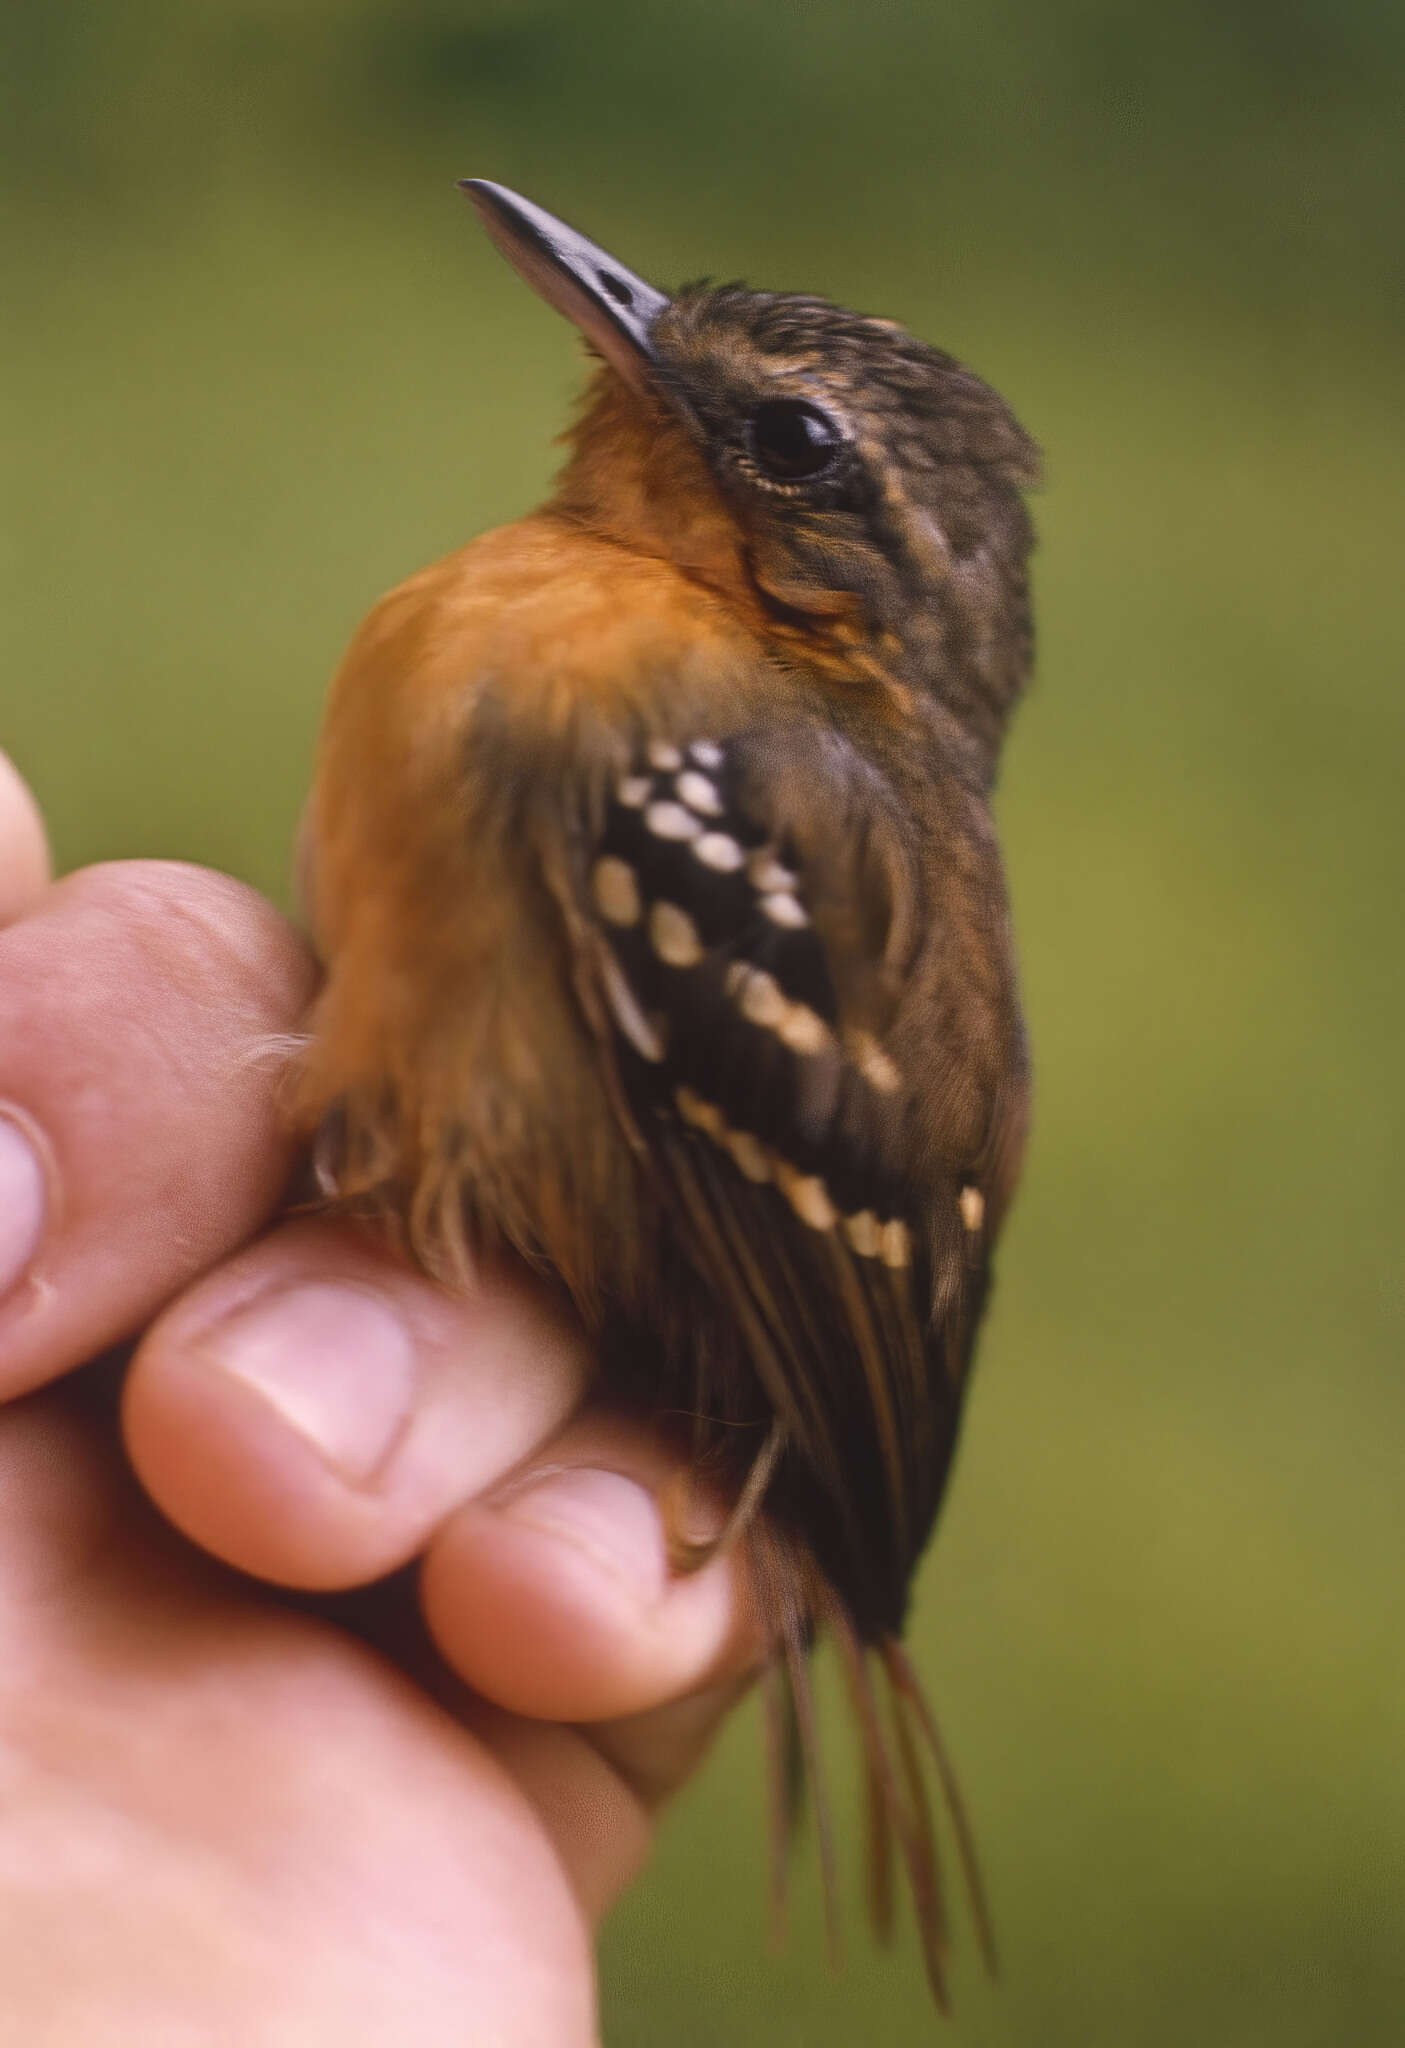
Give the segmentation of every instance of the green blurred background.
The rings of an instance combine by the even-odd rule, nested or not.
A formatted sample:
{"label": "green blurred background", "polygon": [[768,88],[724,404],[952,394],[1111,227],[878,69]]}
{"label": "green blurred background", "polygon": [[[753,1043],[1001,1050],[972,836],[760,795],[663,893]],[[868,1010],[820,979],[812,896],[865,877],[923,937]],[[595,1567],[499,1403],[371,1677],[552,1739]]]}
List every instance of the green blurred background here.
{"label": "green blurred background", "polygon": [[[557,208],[660,283],[705,273],[808,288],[903,318],[992,377],[1043,442],[1040,681],[1014,739],[1001,796],[1039,1075],[1037,1128],[947,1514],[921,1587],[915,1638],[979,1821],[1007,1964],[998,1990],[961,1963],[954,2039],[975,2044],[1394,2044],[1405,2038],[1405,1829],[1399,1059],[1401,191],[1405,15],[1370,0],[1111,1],[683,0],[29,0],[0,16],[0,217],[4,242],[0,734],[39,789],[62,863],[143,852],[218,863],[281,895],[323,684],[356,618],[385,585],[541,493],[578,368],[572,339],[491,253],[451,180],[490,174]],[[857,1938],[842,1979],[823,1966],[813,1874],[802,1855],[787,1953],[766,1958],[757,1729],[744,1714],[666,1829],[652,1874],[610,1926],[603,1975],[611,2047],[926,2041],[933,2034],[910,1941],[881,1956]]]}

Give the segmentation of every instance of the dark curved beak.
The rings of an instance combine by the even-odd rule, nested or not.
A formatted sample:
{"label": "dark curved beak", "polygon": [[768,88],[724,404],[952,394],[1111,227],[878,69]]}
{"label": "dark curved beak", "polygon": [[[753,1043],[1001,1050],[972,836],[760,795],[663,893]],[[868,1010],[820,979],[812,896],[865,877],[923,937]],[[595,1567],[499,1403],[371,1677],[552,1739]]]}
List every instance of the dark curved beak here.
{"label": "dark curved beak", "polygon": [[464,179],[459,185],[475,206],[492,240],[513,266],[548,303],[571,320],[619,373],[636,386],[644,384],[654,356],[650,335],[654,321],[669,304],[668,297],[617,262],[601,248],[557,218],[507,188],[482,179]]}

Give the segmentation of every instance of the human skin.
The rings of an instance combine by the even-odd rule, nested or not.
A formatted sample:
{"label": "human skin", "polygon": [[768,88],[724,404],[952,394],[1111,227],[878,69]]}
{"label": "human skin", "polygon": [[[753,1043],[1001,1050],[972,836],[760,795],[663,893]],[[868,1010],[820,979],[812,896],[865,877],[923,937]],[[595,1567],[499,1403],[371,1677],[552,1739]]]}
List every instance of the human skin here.
{"label": "human skin", "polygon": [[[298,1028],[314,979],[301,939],[266,902],[228,877],[171,863],[111,863],[50,884],[41,823],[21,783],[0,759],[0,1983],[0,2044],[417,2044],[417,2048],[582,2048],[596,2039],[593,1924],[643,1862],[655,1809],[687,1776],[756,1661],[756,1634],[740,1570],[727,1554],[686,1579],[668,1571],[661,1503],[680,1485],[680,1454],[662,1436],[595,1404],[583,1341],[552,1301],[517,1272],[489,1270],[472,1299],[449,1297],[351,1226],[279,1212],[294,1163],[278,1115],[276,1036]],[[721,1518],[719,1503],[692,1497],[695,1533]]]}

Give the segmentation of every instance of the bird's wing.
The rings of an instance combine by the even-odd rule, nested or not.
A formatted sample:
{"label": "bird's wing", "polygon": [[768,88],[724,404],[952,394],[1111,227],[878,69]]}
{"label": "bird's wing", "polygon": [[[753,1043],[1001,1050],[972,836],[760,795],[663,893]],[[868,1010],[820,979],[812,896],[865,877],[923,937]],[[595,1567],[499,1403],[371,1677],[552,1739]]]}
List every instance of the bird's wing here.
{"label": "bird's wing", "polygon": [[[648,746],[604,791],[582,846],[572,914],[579,970],[644,1173],[724,1315],[786,1444],[771,1504],[802,1534],[867,1637],[898,1629],[912,1566],[933,1521],[954,1442],[966,1359],[984,1284],[985,1235],[959,1171],[914,1170],[913,1096],[884,1039],[902,982],[889,956],[921,932],[920,873],[899,832],[890,848],[863,775],[816,755],[807,813],[821,824],[809,847],[769,809],[777,780],[761,737],[743,734]],[[726,1376],[703,1363],[694,1396],[702,1410],[726,1421]],[[839,817],[832,807],[858,804],[863,815]]]}

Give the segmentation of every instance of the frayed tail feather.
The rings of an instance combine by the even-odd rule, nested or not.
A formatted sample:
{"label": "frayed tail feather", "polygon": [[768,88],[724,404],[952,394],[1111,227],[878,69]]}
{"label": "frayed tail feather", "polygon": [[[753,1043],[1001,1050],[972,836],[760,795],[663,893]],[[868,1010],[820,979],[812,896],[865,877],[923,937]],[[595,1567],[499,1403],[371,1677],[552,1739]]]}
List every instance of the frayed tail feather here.
{"label": "frayed tail feather", "polygon": [[951,1833],[976,1940],[989,1976],[998,1975],[991,1917],[969,1820],[945,1745],[906,1652],[894,1637],[871,1646],[861,1639],[846,1608],[765,1531],[752,1529],[749,1545],[757,1597],[773,1642],[762,1684],[769,1794],[770,1916],[773,1939],[783,1939],[788,1855],[808,1790],[814,1813],[827,1949],[832,1965],[843,1963],[832,1824],[808,1662],[817,1622],[834,1636],[859,1737],[866,1791],[868,1904],[871,1922],[880,1941],[889,1939],[894,1921],[894,1866],[900,1866],[912,1904],[928,1983],[937,2009],[949,2015],[950,1921],[941,1879],[937,1826],[927,1783],[932,1771]]}
{"label": "frayed tail feather", "polygon": [[999,1962],[991,1914],[972,1829],[955,1772],[934,1716],[902,1643],[887,1637],[878,1650],[889,1678],[896,1710],[907,1708],[915,1719],[935,1767],[943,1801],[957,1847],[964,1888],[986,1971],[993,1980],[999,1977]]}
{"label": "frayed tail feather", "polygon": [[755,1597],[771,1640],[766,1669],[764,1697],[768,1763],[771,1867],[770,1920],[774,1940],[784,1939],[788,1855],[808,1790],[814,1817],[827,1951],[832,1967],[842,1967],[843,1946],[830,1809],[808,1663],[813,1630],[810,1618],[813,1610],[802,1568],[763,1525],[754,1523],[747,1540]]}
{"label": "frayed tail feather", "polygon": [[880,1874],[870,1872],[870,1892],[882,1905],[884,1919],[877,1924],[881,1935],[892,1923],[892,1845],[895,1838],[909,1887],[927,1978],[935,2002],[944,2015],[951,2011],[947,1977],[949,1929],[937,1858],[934,1825],[920,1758],[908,1721],[890,1688],[887,1699],[889,1728],[883,1726],[866,1647],[859,1639],[846,1612],[835,1601],[829,1618],[838,1644],[861,1737],[870,1817],[870,1838],[879,1841],[888,1867]]}

